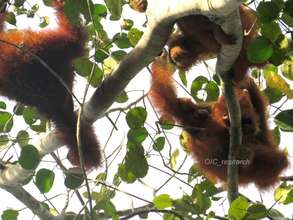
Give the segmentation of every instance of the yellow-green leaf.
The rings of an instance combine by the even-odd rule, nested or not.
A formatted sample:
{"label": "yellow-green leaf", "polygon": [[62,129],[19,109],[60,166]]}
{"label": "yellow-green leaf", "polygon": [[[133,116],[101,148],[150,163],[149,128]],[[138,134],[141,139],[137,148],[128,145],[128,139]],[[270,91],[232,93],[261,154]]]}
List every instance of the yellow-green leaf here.
{"label": "yellow-green leaf", "polygon": [[161,209],[168,208],[172,206],[172,201],[171,197],[167,194],[162,194],[158,196],[156,196],[153,200],[154,206],[159,209]]}
{"label": "yellow-green leaf", "polygon": [[180,152],[179,153],[179,149],[177,149],[174,151],[173,152],[171,156],[171,167],[173,170],[176,166]]}
{"label": "yellow-green leaf", "polygon": [[292,99],[293,97],[293,93],[290,88],[290,86],[278,73],[278,68],[273,65],[268,65],[264,70],[264,77],[266,80],[268,86],[279,90],[285,94],[286,94],[289,99]]}

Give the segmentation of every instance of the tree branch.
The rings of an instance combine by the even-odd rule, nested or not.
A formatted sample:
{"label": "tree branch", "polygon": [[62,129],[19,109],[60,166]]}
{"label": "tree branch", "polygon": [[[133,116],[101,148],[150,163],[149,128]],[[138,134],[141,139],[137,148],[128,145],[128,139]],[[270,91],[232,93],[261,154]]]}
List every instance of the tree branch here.
{"label": "tree branch", "polygon": [[239,102],[234,88],[231,80],[224,80],[224,94],[228,109],[230,121],[230,138],[229,151],[228,160],[227,173],[228,195],[228,199],[231,204],[238,196],[238,176],[237,153],[237,148],[241,145],[242,141],[241,118],[241,112]]}
{"label": "tree branch", "polygon": [[41,219],[44,220],[59,220],[60,218],[54,216],[47,210],[45,206],[41,205],[43,204],[37,200],[22,187],[20,186],[9,186],[7,185],[3,186],[2,184],[1,188],[2,188],[13,195],[15,197],[25,205],[36,215]]}
{"label": "tree branch", "polygon": [[239,102],[231,79],[230,74],[231,69],[239,54],[241,50],[242,46],[243,31],[241,22],[240,17],[239,10],[232,13],[226,17],[225,22],[221,27],[226,33],[231,34],[236,37],[236,44],[232,45],[225,45],[221,47],[221,51],[217,58],[216,73],[219,74],[223,81],[224,91],[224,95],[228,110],[230,122],[230,135],[229,150],[227,172],[228,194],[228,198],[230,203],[238,197],[238,172],[237,157],[236,157],[238,148],[242,142],[241,117],[241,112]]}

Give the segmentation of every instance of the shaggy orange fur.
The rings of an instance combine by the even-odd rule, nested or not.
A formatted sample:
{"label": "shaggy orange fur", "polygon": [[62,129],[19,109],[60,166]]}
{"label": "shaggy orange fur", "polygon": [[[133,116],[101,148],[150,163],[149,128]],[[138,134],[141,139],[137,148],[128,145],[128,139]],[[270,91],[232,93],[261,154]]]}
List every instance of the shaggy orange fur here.
{"label": "shaggy orange fur", "polygon": [[[77,118],[73,108],[73,101],[71,96],[61,83],[37,60],[31,54],[35,54],[47,63],[58,75],[66,84],[72,90],[74,76],[72,66],[73,59],[83,56],[84,52],[84,48],[87,37],[85,30],[81,26],[73,27],[64,14],[62,1],[54,0],[53,2],[58,20],[59,27],[54,30],[32,31],[33,30],[13,31],[6,31],[0,30],[0,94],[9,98],[20,102],[26,105],[34,106],[43,114],[55,123],[60,141],[69,147],[69,151],[68,158],[72,164],[79,165],[79,158],[77,149],[76,130],[76,124]],[[90,125],[82,125],[81,130],[81,142],[86,168],[94,167],[100,164],[101,157],[100,152],[100,147],[95,135],[93,129]],[[0,25],[2,26],[5,16],[5,12],[0,13]],[[24,49],[19,49],[4,42],[10,42]]]}
{"label": "shaggy orange fur", "polygon": [[[181,126],[189,135],[188,144],[197,162],[199,167],[207,177],[213,181],[217,181],[226,182],[227,178],[228,151],[229,149],[229,125],[228,112],[224,98],[220,97],[218,101],[213,104],[206,106],[197,105],[187,98],[178,98],[176,92],[172,79],[170,65],[167,61],[166,56],[163,55],[155,60],[152,65],[152,82],[149,96],[154,106],[159,112],[161,116],[165,116],[172,119]],[[242,123],[243,137],[242,144],[239,148],[237,160],[239,167],[239,184],[244,185],[253,182],[259,189],[265,189],[273,185],[278,181],[280,173],[288,166],[288,160],[284,151],[280,150],[273,140],[271,131],[268,129],[266,111],[266,103],[257,86],[251,79],[246,90],[238,89],[237,93],[240,104],[242,115]]]}

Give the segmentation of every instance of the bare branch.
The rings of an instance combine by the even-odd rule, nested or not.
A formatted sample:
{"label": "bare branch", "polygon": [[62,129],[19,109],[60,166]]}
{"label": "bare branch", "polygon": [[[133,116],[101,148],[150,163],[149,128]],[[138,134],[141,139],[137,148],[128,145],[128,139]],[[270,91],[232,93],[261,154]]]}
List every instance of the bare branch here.
{"label": "bare branch", "polygon": [[7,186],[1,186],[3,189],[10,193],[25,205],[36,215],[41,219],[44,220],[58,220],[61,218],[56,217],[51,214],[50,213],[45,206],[41,205],[43,204],[37,200],[22,187],[20,186],[9,186],[5,185]]}
{"label": "bare branch", "polygon": [[228,198],[230,203],[235,200],[238,196],[238,166],[236,162],[237,158],[236,156],[238,147],[241,145],[242,141],[241,118],[240,106],[231,80],[224,80],[224,94],[228,109],[230,121],[230,140],[228,160],[229,161],[227,171],[228,194]]}

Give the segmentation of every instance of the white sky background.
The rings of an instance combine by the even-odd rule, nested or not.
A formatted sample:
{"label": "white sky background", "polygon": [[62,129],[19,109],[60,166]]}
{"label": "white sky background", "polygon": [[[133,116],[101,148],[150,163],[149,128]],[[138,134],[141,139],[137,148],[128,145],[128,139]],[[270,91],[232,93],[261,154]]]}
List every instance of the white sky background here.
{"label": "white sky background", "polygon": [[[149,174],[142,180],[150,186],[147,187],[140,183],[130,184],[121,184],[120,189],[143,198],[147,200],[151,201],[153,197],[153,189],[161,185],[169,176],[163,174],[149,167]],[[42,163],[38,169],[43,168],[50,168],[54,169],[56,175],[54,184],[52,190],[45,195],[50,198],[61,193],[62,194],[51,201],[60,212],[63,207],[65,199],[64,193],[66,189],[63,183],[63,175],[59,168],[55,166],[51,157],[48,156],[43,159],[48,162]],[[119,130],[114,132],[111,139],[107,145],[106,155],[108,155],[117,147],[121,144],[123,144],[122,150],[118,157],[115,161],[118,162],[126,155],[124,151],[125,147],[128,128],[122,112],[118,125]],[[132,101],[142,96],[143,92],[147,92],[149,88],[150,74],[145,68],[131,82],[125,91],[133,91],[128,94],[131,101]],[[145,205],[146,203],[130,197],[122,193],[117,192],[113,201],[118,210]],[[171,180],[158,194],[166,193],[171,195],[173,199],[180,198],[184,192],[190,193],[190,189],[185,186],[177,180]],[[19,210],[25,206],[4,190],[0,189],[0,214],[8,208]],[[111,123],[106,119],[102,119],[95,122],[96,132],[103,148],[105,144],[112,128]],[[141,29],[141,25],[145,22],[145,18],[143,14],[137,13],[125,6],[124,9],[124,18],[130,18],[134,20],[135,26]],[[292,133],[282,133],[282,141],[280,146],[288,148],[291,161],[292,161],[293,149],[292,145],[293,139]],[[252,186],[240,189],[240,192],[245,195],[253,201],[261,201],[260,193]],[[38,19],[27,19],[22,15],[18,21],[17,26],[23,28],[28,27],[36,27],[39,23]],[[110,37],[120,31],[120,22],[113,22],[105,21],[104,26]],[[168,135],[173,144],[173,150],[177,148],[181,149],[178,140],[180,132],[179,128],[177,131],[173,129],[171,132],[176,134]],[[292,218],[293,214],[293,204],[285,206],[279,205],[275,207],[288,217]],[[194,79],[200,73],[207,74],[206,68],[202,65],[198,65],[192,70],[194,73],[188,74],[189,79]],[[41,201],[45,200],[44,196],[40,194],[34,183],[24,187]],[[262,193],[264,203],[268,209],[275,203],[272,193]],[[77,76],[75,93],[80,99],[83,94],[84,83],[80,83],[83,79]],[[70,200],[70,204],[68,211],[76,211],[80,209],[80,204],[74,195]],[[37,14],[41,16],[48,14],[53,21],[52,10],[44,7],[40,3],[40,9]],[[161,159],[157,157],[153,157],[149,160],[149,164],[163,168]],[[20,214],[19,219],[32,219],[33,215],[29,210],[25,209]],[[214,207],[217,215],[224,216],[227,212],[223,206]],[[190,157],[181,170],[187,171],[193,162]],[[109,176],[112,176],[117,170],[117,163],[114,163],[110,168]],[[153,112],[149,110],[148,117],[148,122],[154,122],[156,119]],[[96,174],[104,171],[104,167],[98,169],[98,172],[93,172],[89,177],[94,179]],[[163,218],[156,214],[150,214],[149,219],[155,220]],[[62,147],[58,152],[65,157],[66,148]],[[284,108],[289,108],[293,106],[291,100]],[[150,127],[146,127],[152,135],[155,131]],[[110,115],[113,121],[118,114],[114,113]],[[181,150],[181,155],[179,163],[183,160],[184,154]],[[38,0],[29,0],[28,2],[32,5]],[[292,175],[292,168],[286,172]],[[209,62],[212,68],[215,61]],[[151,106],[146,101],[147,108]],[[225,207],[227,207],[227,201],[224,201]],[[151,146],[151,143],[147,144],[143,146]],[[64,163],[69,167],[70,163]],[[80,192],[86,192],[83,188]],[[96,192],[100,189],[96,187]],[[98,2],[103,3],[103,1],[99,0]],[[111,183],[111,177],[108,182]],[[132,219],[140,219],[136,217]],[[179,94],[186,95],[180,92]],[[270,168],[268,166],[268,173]],[[154,123],[149,124],[154,125]]]}

